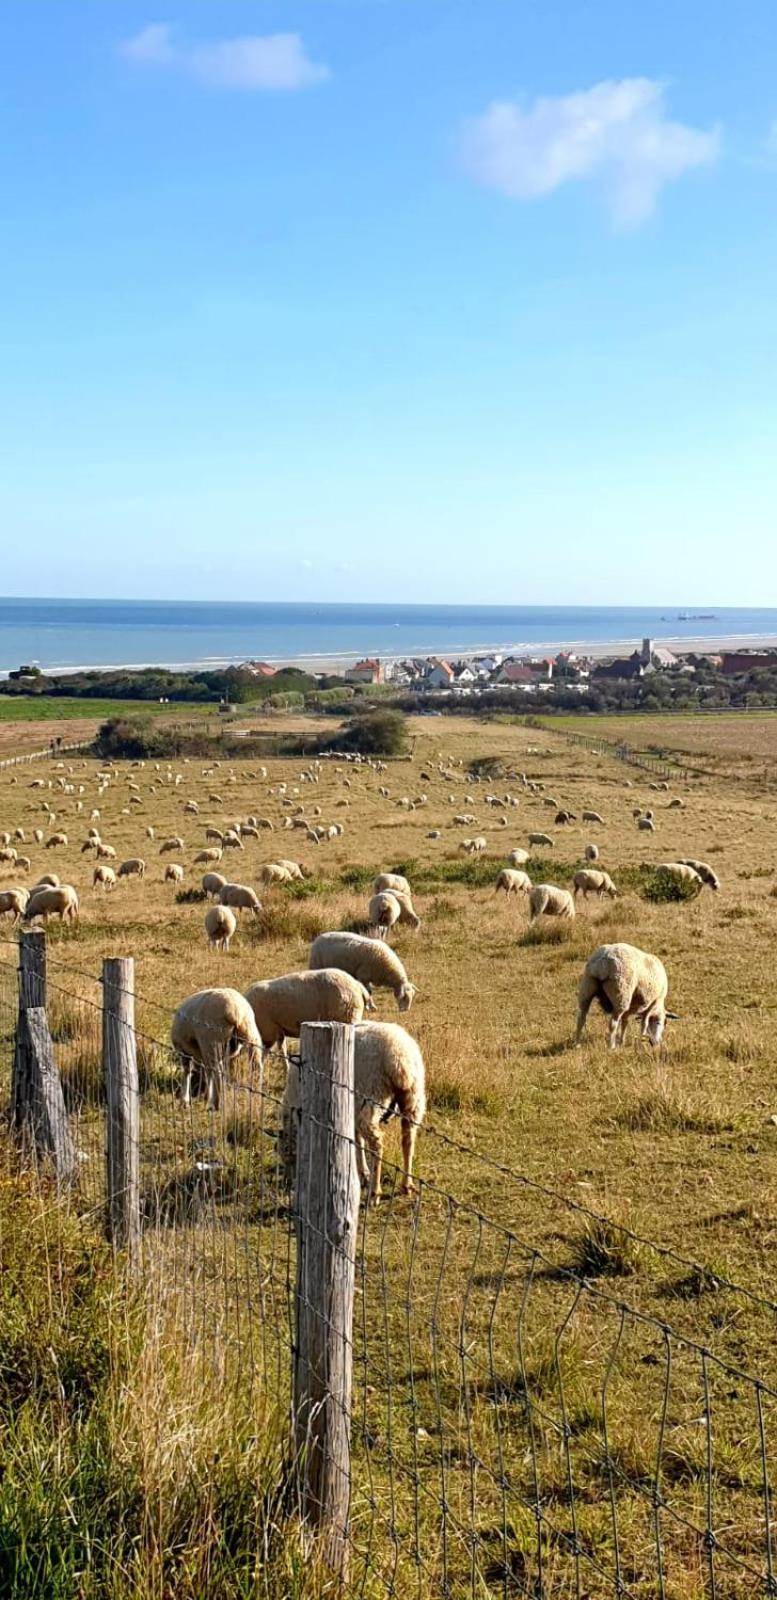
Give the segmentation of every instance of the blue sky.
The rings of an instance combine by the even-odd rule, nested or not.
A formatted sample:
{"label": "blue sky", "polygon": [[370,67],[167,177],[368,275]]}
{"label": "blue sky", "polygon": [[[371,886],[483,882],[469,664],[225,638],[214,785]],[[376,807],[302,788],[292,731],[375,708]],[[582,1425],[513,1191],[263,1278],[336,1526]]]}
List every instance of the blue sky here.
{"label": "blue sky", "polygon": [[774,0],[649,0],[198,0],[198,4],[112,0],[7,0],[1,14],[0,175],[3,199],[0,513],[4,551],[2,587],[11,594],[540,603],[777,603],[777,93]]}

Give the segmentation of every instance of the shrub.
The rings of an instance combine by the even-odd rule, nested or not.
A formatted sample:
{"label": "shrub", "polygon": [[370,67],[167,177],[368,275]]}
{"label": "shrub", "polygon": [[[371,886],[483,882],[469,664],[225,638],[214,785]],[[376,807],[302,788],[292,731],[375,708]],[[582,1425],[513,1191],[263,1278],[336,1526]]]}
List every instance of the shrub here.
{"label": "shrub", "polygon": [[642,885],[641,892],[644,899],[653,903],[685,902],[695,899],[700,892],[701,884],[677,878],[666,871],[657,868],[647,874]]}
{"label": "shrub", "polygon": [[333,735],[328,746],[332,751],[355,752],[368,755],[397,757],[405,752],[407,738],[405,717],[399,712],[387,708],[376,710],[354,717]]}

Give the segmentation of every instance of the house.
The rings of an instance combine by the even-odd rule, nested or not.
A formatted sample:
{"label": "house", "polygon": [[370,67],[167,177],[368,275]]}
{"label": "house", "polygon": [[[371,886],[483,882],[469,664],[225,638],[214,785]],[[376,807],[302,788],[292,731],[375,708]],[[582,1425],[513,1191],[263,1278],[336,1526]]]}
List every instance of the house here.
{"label": "house", "polygon": [[721,662],[721,669],[724,676],[729,676],[766,670],[773,671],[777,670],[777,652],[771,651],[741,651],[739,652],[723,652]]}
{"label": "house", "polygon": [[553,673],[553,662],[549,659],[521,661],[508,660],[499,667],[492,680],[497,686],[537,686],[550,683]]}
{"label": "house", "polygon": [[383,682],[383,664],[378,658],[366,658],[357,662],[345,672],[346,682],[368,684],[374,684]]}
{"label": "house", "polygon": [[639,654],[643,665],[646,669],[667,670],[677,668],[680,664],[677,656],[665,647],[655,645],[650,638],[644,638],[642,642],[642,648]]}
{"label": "house", "polygon": [[492,653],[476,658],[474,664],[481,674],[485,674],[490,677],[502,665],[504,658],[501,653]]}
{"label": "house", "polygon": [[275,676],[277,669],[266,662],[258,662],[251,659],[241,663],[240,670],[249,672],[256,677],[263,679],[269,679]]}
{"label": "house", "polygon": [[428,669],[425,679],[426,686],[430,688],[451,688],[455,675],[454,669],[449,662],[438,658],[429,658]]}
{"label": "house", "polygon": [[595,681],[608,680],[629,680],[640,679],[645,675],[646,667],[639,651],[635,651],[630,657],[617,659],[609,662],[601,663],[594,670],[593,677]]}
{"label": "house", "polygon": [[478,675],[472,664],[465,662],[458,662],[454,664],[454,683],[456,686],[461,685],[471,685],[477,681]]}

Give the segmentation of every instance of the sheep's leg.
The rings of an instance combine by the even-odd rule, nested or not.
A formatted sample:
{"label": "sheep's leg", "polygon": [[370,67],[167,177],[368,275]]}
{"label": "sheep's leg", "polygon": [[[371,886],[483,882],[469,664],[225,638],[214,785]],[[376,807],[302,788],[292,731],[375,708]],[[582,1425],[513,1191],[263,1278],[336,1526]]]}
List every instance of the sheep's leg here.
{"label": "sheep's leg", "polygon": [[182,1057],[182,1063],[183,1075],[181,1089],[181,1100],[184,1105],[190,1105],[192,1096],[193,1063],[190,1057]]}
{"label": "sheep's leg", "polygon": [[403,1176],[402,1193],[411,1194],[414,1189],[412,1172],[417,1131],[415,1123],[403,1117],[401,1121],[401,1139],[403,1159]]}
{"label": "sheep's leg", "polygon": [[369,1200],[369,1204],[377,1207],[381,1198],[382,1157],[383,1151],[383,1140],[381,1132],[373,1124],[363,1131],[364,1143],[369,1149],[372,1159],[372,1167]]}
{"label": "sheep's leg", "polygon": [[355,1142],[356,1150],[356,1154],[357,1170],[360,1182],[363,1188],[368,1188],[370,1181],[370,1169],[366,1158],[365,1143],[364,1137],[361,1131],[357,1129]]}
{"label": "sheep's leg", "polygon": [[578,1005],[576,1027],[575,1044],[579,1045],[582,1039],[589,1010],[595,995],[595,988],[587,989],[580,994]]}
{"label": "sheep's leg", "polygon": [[610,1025],[610,1049],[615,1049],[623,1043],[624,1039],[626,1026],[628,1021],[628,1012],[613,1013]]}

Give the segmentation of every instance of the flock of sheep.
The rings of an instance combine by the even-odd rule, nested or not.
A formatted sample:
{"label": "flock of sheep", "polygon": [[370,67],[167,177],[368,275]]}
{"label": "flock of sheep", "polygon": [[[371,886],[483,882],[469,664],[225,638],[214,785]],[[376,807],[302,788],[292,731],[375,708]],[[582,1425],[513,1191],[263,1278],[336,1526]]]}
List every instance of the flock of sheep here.
{"label": "flock of sheep", "polygon": [[[297,1063],[286,1058],[286,1040],[298,1038],[304,1021],[333,1021],[355,1024],[355,1131],[359,1171],[375,1202],[379,1199],[384,1128],[393,1113],[399,1113],[402,1128],[403,1190],[410,1192],[416,1133],[426,1110],[425,1071],[420,1047],[404,1026],[373,1020],[375,989],[392,992],[400,1013],[410,1010],[416,990],[389,939],[396,925],[421,926],[407,877],[381,872],[372,883],[364,934],[335,929],[312,939],[307,970],[252,984],[245,994],[221,985],[198,991],[179,1005],[172,1023],[172,1043],[182,1066],[182,1098],[189,1102],[196,1075],[203,1078],[209,1107],[218,1108],[233,1060],[244,1051],[249,1067],[261,1068],[265,1052],[278,1048],[285,1060],[282,1147],[290,1164],[300,1091]],[[223,826],[199,821],[199,802],[182,798],[182,815],[204,831],[204,844],[194,852],[192,867],[202,867],[201,892],[208,900],[203,922],[210,947],[228,952],[242,910],[260,918],[263,906],[252,884],[235,881],[222,870],[228,853],[237,860],[248,842],[279,832],[297,832],[312,846],[343,835],[344,823],[324,821],[314,796],[324,768],[318,759],[299,774],[299,782],[267,785],[278,815],[236,817]],[[140,762],[128,770],[108,764],[95,775],[60,762],[53,778],[32,780],[49,832],[36,825],[28,841],[51,852],[68,848],[68,834],[59,828],[53,800],[79,818],[85,813],[90,782],[97,784],[79,852],[92,858],[92,891],[111,894],[122,879],[144,880],[148,865],[141,854],[122,860],[100,833],[100,799],[111,789],[124,787],[122,815],[131,816],[159,790],[178,789],[185,774],[157,763],[144,789],[138,781]],[[625,943],[601,945],[588,959],[579,985],[576,1040],[579,1044],[594,999],[608,1015],[610,1047],[621,1044],[629,1018],[639,1020],[643,1039],[659,1044],[667,1017],[667,973],[656,956]],[[614,878],[598,863],[600,847],[589,841],[570,890],[549,882],[533,883],[527,871],[531,852],[517,847],[509,851],[495,881],[496,892],[527,897],[531,922],[540,917],[574,918],[578,897],[616,898]],[[0,892],[0,914],[28,924],[54,916],[75,925],[80,911],[77,890],[48,871],[29,889],[19,882]],[[186,853],[184,837],[176,833],[157,841],[150,823],[144,833],[164,861],[163,882],[179,888],[188,870],[176,857]],[[279,854],[254,874],[260,887],[272,890],[302,879],[308,871],[298,860]],[[0,867],[20,877],[30,872],[26,828],[0,834]],[[657,864],[662,874],[718,891],[719,879],[707,862],[687,859]],[[578,819],[534,779],[514,773],[517,783],[554,812],[555,827],[564,828]],[[519,806],[518,795],[485,793],[481,800],[507,826],[509,813]],[[474,790],[481,779],[441,759],[434,775]],[[342,791],[332,805],[347,809],[356,775],[344,761],[334,770]],[[393,797],[383,782],[376,794],[404,811],[421,810],[429,795]],[[446,799],[456,808],[450,827],[467,828],[477,821],[475,812],[461,808],[461,795],[452,787]],[[489,849],[485,834],[473,834],[457,846],[467,855],[480,856]],[[556,839],[535,829],[528,834],[529,845],[552,851]],[[637,829],[655,832],[655,813],[634,809]],[[352,766],[383,774],[386,763],[352,758]],[[584,810],[585,825],[606,826],[599,812]],[[224,795],[212,789],[208,806],[225,809]],[[246,775],[252,782],[268,784],[267,768]],[[224,786],[238,782],[233,770],[220,773]],[[433,841],[444,838],[441,827],[426,834]],[[202,770],[202,778],[213,777],[216,767]],[[421,772],[421,780],[431,784],[432,773]],[[475,793],[466,793],[465,802],[475,805]],[[300,797],[309,785],[311,804]]]}

